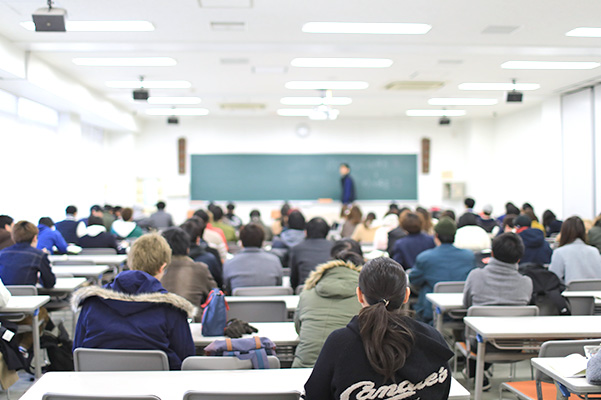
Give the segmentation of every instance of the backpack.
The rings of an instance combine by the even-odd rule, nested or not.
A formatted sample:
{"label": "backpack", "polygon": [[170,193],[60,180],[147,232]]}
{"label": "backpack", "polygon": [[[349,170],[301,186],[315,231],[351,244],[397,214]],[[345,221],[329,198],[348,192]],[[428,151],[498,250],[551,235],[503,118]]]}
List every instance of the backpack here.
{"label": "backpack", "polygon": [[201,332],[203,336],[223,336],[227,320],[227,311],[229,307],[226,302],[224,293],[220,289],[216,288],[211,290],[205,303],[201,307],[203,311],[201,322],[202,324],[202,330]]}
{"label": "backpack", "polygon": [[275,345],[269,338],[254,336],[252,338],[248,338],[217,340],[208,345],[204,350],[205,354],[209,356],[235,356],[242,360],[250,359],[252,363],[253,369],[269,369],[267,355],[276,355],[275,350]]}
{"label": "backpack", "polygon": [[566,288],[559,279],[556,274],[543,267],[542,265],[530,263],[520,265],[520,272],[524,275],[528,276],[532,280],[533,286],[532,298],[530,304],[537,305],[541,311],[541,315],[570,315],[569,307],[565,299],[561,294]]}

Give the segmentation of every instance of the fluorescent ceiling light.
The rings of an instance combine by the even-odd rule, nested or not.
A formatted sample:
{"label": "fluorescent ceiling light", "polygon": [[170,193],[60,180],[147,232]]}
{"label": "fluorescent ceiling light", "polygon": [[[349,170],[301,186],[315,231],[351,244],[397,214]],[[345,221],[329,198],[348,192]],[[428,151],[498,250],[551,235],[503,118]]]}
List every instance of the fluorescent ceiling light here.
{"label": "fluorescent ceiling light", "polygon": [[108,87],[115,88],[126,88],[133,89],[137,88],[162,89],[183,89],[191,87],[191,83],[187,81],[145,81],[134,80],[132,81],[107,81],[106,84]]}
{"label": "fluorescent ceiling light", "polygon": [[156,116],[169,116],[173,115],[178,116],[203,116],[209,114],[209,110],[204,108],[151,108],[146,110],[146,114]]}
{"label": "fluorescent ceiling light", "polygon": [[578,27],[580,28],[576,28],[569,31],[565,34],[566,36],[577,37],[601,37],[601,28],[587,27]]}
{"label": "fluorescent ceiling light", "polygon": [[503,69],[527,69],[550,70],[584,70],[593,69],[599,67],[601,64],[597,62],[566,62],[544,61],[508,61],[500,65]]}
{"label": "fluorescent ceiling light", "polygon": [[416,23],[360,23],[338,22],[310,22],[303,24],[302,31],[308,33],[339,33],[362,34],[425,34],[431,29],[431,25]]}
{"label": "fluorescent ceiling light", "polygon": [[285,97],[280,100],[282,104],[289,105],[302,105],[315,106],[324,104],[327,105],[334,105],[339,106],[344,105],[348,105],[352,103],[352,99],[348,97]]}
{"label": "fluorescent ceiling light", "polygon": [[466,114],[466,110],[407,110],[406,113],[407,116],[430,117],[435,117],[448,116],[450,117],[463,116]]}
{"label": "fluorescent ceiling light", "polygon": [[75,58],[72,60],[74,64],[81,66],[111,66],[126,67],[133,66],[131,67],[148,66],[173,66],[178,63],[175,59],[168,57],[135,57],[130,58],[124,57],[117,57],[115,58]]}
{"label": "fluorescent ceiling light", "polygon": [[389,59],[363,58],[296,58],[291,61],[291,66],[296,67],[323,68],[385,68],[390,67],[393,63],[393,61]]}
{"label": "fluorescent ceiling light", "polygon": [[536,90],[540,88],[540,85],[535,83],[471,83],[462,83],[457,87],[461,90],[502,90],[500,91],[519,90],[523,91],[530,90]]}
{"label": "fluorescent ceiling light", "polygon": [[[66,21],[66,30],[72,32],[141,32],[154,31],[155,29],[153,24],[148,21]],[[23,28],[31,31],[35,31],[35,27],[33,21],[26,21],[20,23]]]}
{"label": "fluorescent ceiling light", "polygon": [[36,102],[23,98],[18,98],[18,117],[51,126],[58,126],[59,118],[58,112],[51,108]]}
{"label": "fluorescent ceiling light", "polygon": [[498,103],[498,99],[474,98],[432,98],[428,100],[428,104],[433,105],[443,106],[452,105],[464,106],[481,105],[494,105]]}
{"label": "fluorescent ceiling light", "polygon": [[283,116],[304,117],[308,117],[313,113],[313,109],[278,109],[277,112],[278,115]]}
{"label": "fluorescent ceiling light", "polygon": [[322,89],[343,90],[358,90],[365,89],[370,85],[366,82],[360,81],[290,81],[285,84],[286,89],[307,89],[318,90]]}
{"label": "fluorescent ceiling light", "polygon": [[188,105],[197,104],[201,103],[201,99],[198,97],[159,97],[153,96],[148,98],[147,102],[150,104],[166,105]]}

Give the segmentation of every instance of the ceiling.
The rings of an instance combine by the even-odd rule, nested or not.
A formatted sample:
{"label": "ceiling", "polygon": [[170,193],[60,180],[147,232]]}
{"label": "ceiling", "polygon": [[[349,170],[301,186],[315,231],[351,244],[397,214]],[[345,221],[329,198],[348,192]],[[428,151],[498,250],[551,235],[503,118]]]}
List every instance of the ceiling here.
{"label": "ceiling", "polygon": [[[430,97],[473,97],[496,98],[500,103],[490,106],[450,106],[446,108],[467,110],[466,118],[507,114],[540,102],[552,95],[601,79],[601,69],[556,71],[502,69],[499,65],[508,60],[584,61],[601,61],[601,38],[566,37],[565,32],[578,27],[601,27],[601,2],[597,0],[580,0],[576,3],[564,0],[369,0],[126,0],[57,0],[54,6],[66,8],[70,20],[146,20],[154,23],[155,31],[123,33],[29,32],[18,23],[29,20],[34,10],[45,5],[45,0],[0,0],[0,35],[24,50],[28,50],[74,79],[127,109],[144,116],[146,108],[157,107],[131,100],[131,89],[110,89],[104,83],[109,80],[137,80],[141,74],[148,80],[188,80],[193,86],[189,89],[151,89],[152,96],[198,96],[202,98],[200,106],[208,109],[211,117],[274,116],[279,108],[310,108],[281,105],[280,98],[288,96],[319,96],[318,91],[285,89],[285,82],[296,80],[361,80],[369,83],[369,89],[336,91],[332,95],[352,97],[352,104],[340,107],[340,118],[359,117],[404,117],[407,109],[440,109],[427,103]],[[361,22],[409,22],[430,24],[433,28],[425,35],[314,34],[301,32],[302,24],[314,21]],[[302,68],[289,66],[295,57],[364,57],[393,59],[392,67],[380,69],[339,68]],[[71,60],[76,57],[147,57],[152,56],[173,57],[178,65],[169,67],[94,67],[76,66]],[[458,84],[465,82],[509,82],[514,80],[542,85],[539,90],[524,93],[524,103],[505,104],[504,91],[458,91]],[[445,84],[436,90],[386,91],[385,86],[394,81],[440,81]],[[263,110],[222,110],[222,103],[256,103],[265,105]],[[238,31],[215,31],[210,26],[214,23],[244,23],[243,29]],[[257,74],[254,69],[262,67],[281,67],[286,73]],[[488,27],[512,27],[511,33],[483,33]],[[226,7],[203,7],[209,1]],[[246,2],[250,7],[227,7]]]}

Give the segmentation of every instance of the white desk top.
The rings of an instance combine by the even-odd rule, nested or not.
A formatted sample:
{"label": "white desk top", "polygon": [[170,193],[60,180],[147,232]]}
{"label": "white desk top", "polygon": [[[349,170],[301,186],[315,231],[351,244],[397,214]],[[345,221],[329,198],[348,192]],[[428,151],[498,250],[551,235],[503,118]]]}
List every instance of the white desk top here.
{"label": "white desk top", "polygon": [[38,288],[39,293],[47,294],[68,293],[72,292],[87,282],[87,278],[81,277],[57,277],[55,286],[52,288],[44,288],[40,286]]}
{"label": "white desk top", "polygon": [[0,307],[0,312],[13,312],[32,313],[32,312],[45,304],[50,301],[50,296],[44,295],[37,296],[11,296],[11,297],[8,303],[5,307]]}
{"label": "white desk top", "polygon": [[52,271],[56,276],[65,275],[71,275],[75,277],[95,278],[106,272],[110,270],[110,267],[107,265],[57,265],[52,267]]}
{"label": "white desk top", "polygon": [[567,378],[561,375],[559,371],[553,367],[564,362],[564,357],[546,357],[544,358],[532,358],[531,362],[534,367],[546,374],[555,380],[561,383],[573,393],[581,394],[588,393],[601,393],[601,386],[592,385],[588,384],[585,377],[575,378]]}
{"label": "white desk top", "polygon": [[562,296],[567,297],[590,297],[601,298],[601,291],[571,291],[567,290],[563,292],[562,291]]}
{"label": "white desk top", "polygon": [[299,295],[275,295],[273,296],[226,296],[226,301],[229,303],[237,302],[256,301],[270,301],[268,300],[277,301],[281,300],[285,301],[287,310],[290,311],[294,311],[297,309],[299,301]]}
{"label": "white desk top", "polygon": [[538,316],[534,317],[465,317],[463,322],[477,333],[488,339],[519,339],[528,338],[537,339],[586,338],[601,337],[601,316]]}
{"label": "white desk top", "polygon": [[427,293],[426,297],[433,305],[438,307],[444,311],[456,309],[463,309],[463,293]]}
{"label": "white desk top", "polygon": [[48,259],[52,262],[57,261],[91,261],[98,265],[118,265],[122,263],[127,259],[127,255],[123,254],[115,254],[111,255],[50,255]]}
{"label": "white desk top", "polygon": [[[251,322],[249,323],[260,331],[252,335],[245,335],[242,337],[248,337],[255,336],[266,337],[273,341],[278,346],[295,346],[300,342],[293,322],[268,322],[258,323]],[[196,347],[204,347],[216,340],[223,340],[227,338],[223,336],[207,337],[201,336],[201,323],[191,323],[190,326],[194,343]]]}

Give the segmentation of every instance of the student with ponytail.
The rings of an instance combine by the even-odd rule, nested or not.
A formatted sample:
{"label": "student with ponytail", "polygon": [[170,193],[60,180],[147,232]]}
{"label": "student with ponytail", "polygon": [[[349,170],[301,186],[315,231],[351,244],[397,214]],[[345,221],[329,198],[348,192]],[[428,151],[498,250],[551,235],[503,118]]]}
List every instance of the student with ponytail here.
{"label": "student with ponytail", "polygon": [[306,400],[327,399],[347,400],[361,398],[396,399],[448,399],[451,377],[448,361],[453,355],[442,337],[433,327],[413,320],[399,309],[408,300],[410,292],[407,283],[407,276],[401,265],[389,258],[377,258],[366,263],[360,272],[357,297],[362,306],[358,316],[354,317],[346,327],[335,331],[329,336],[324,345],[305,388]]}

